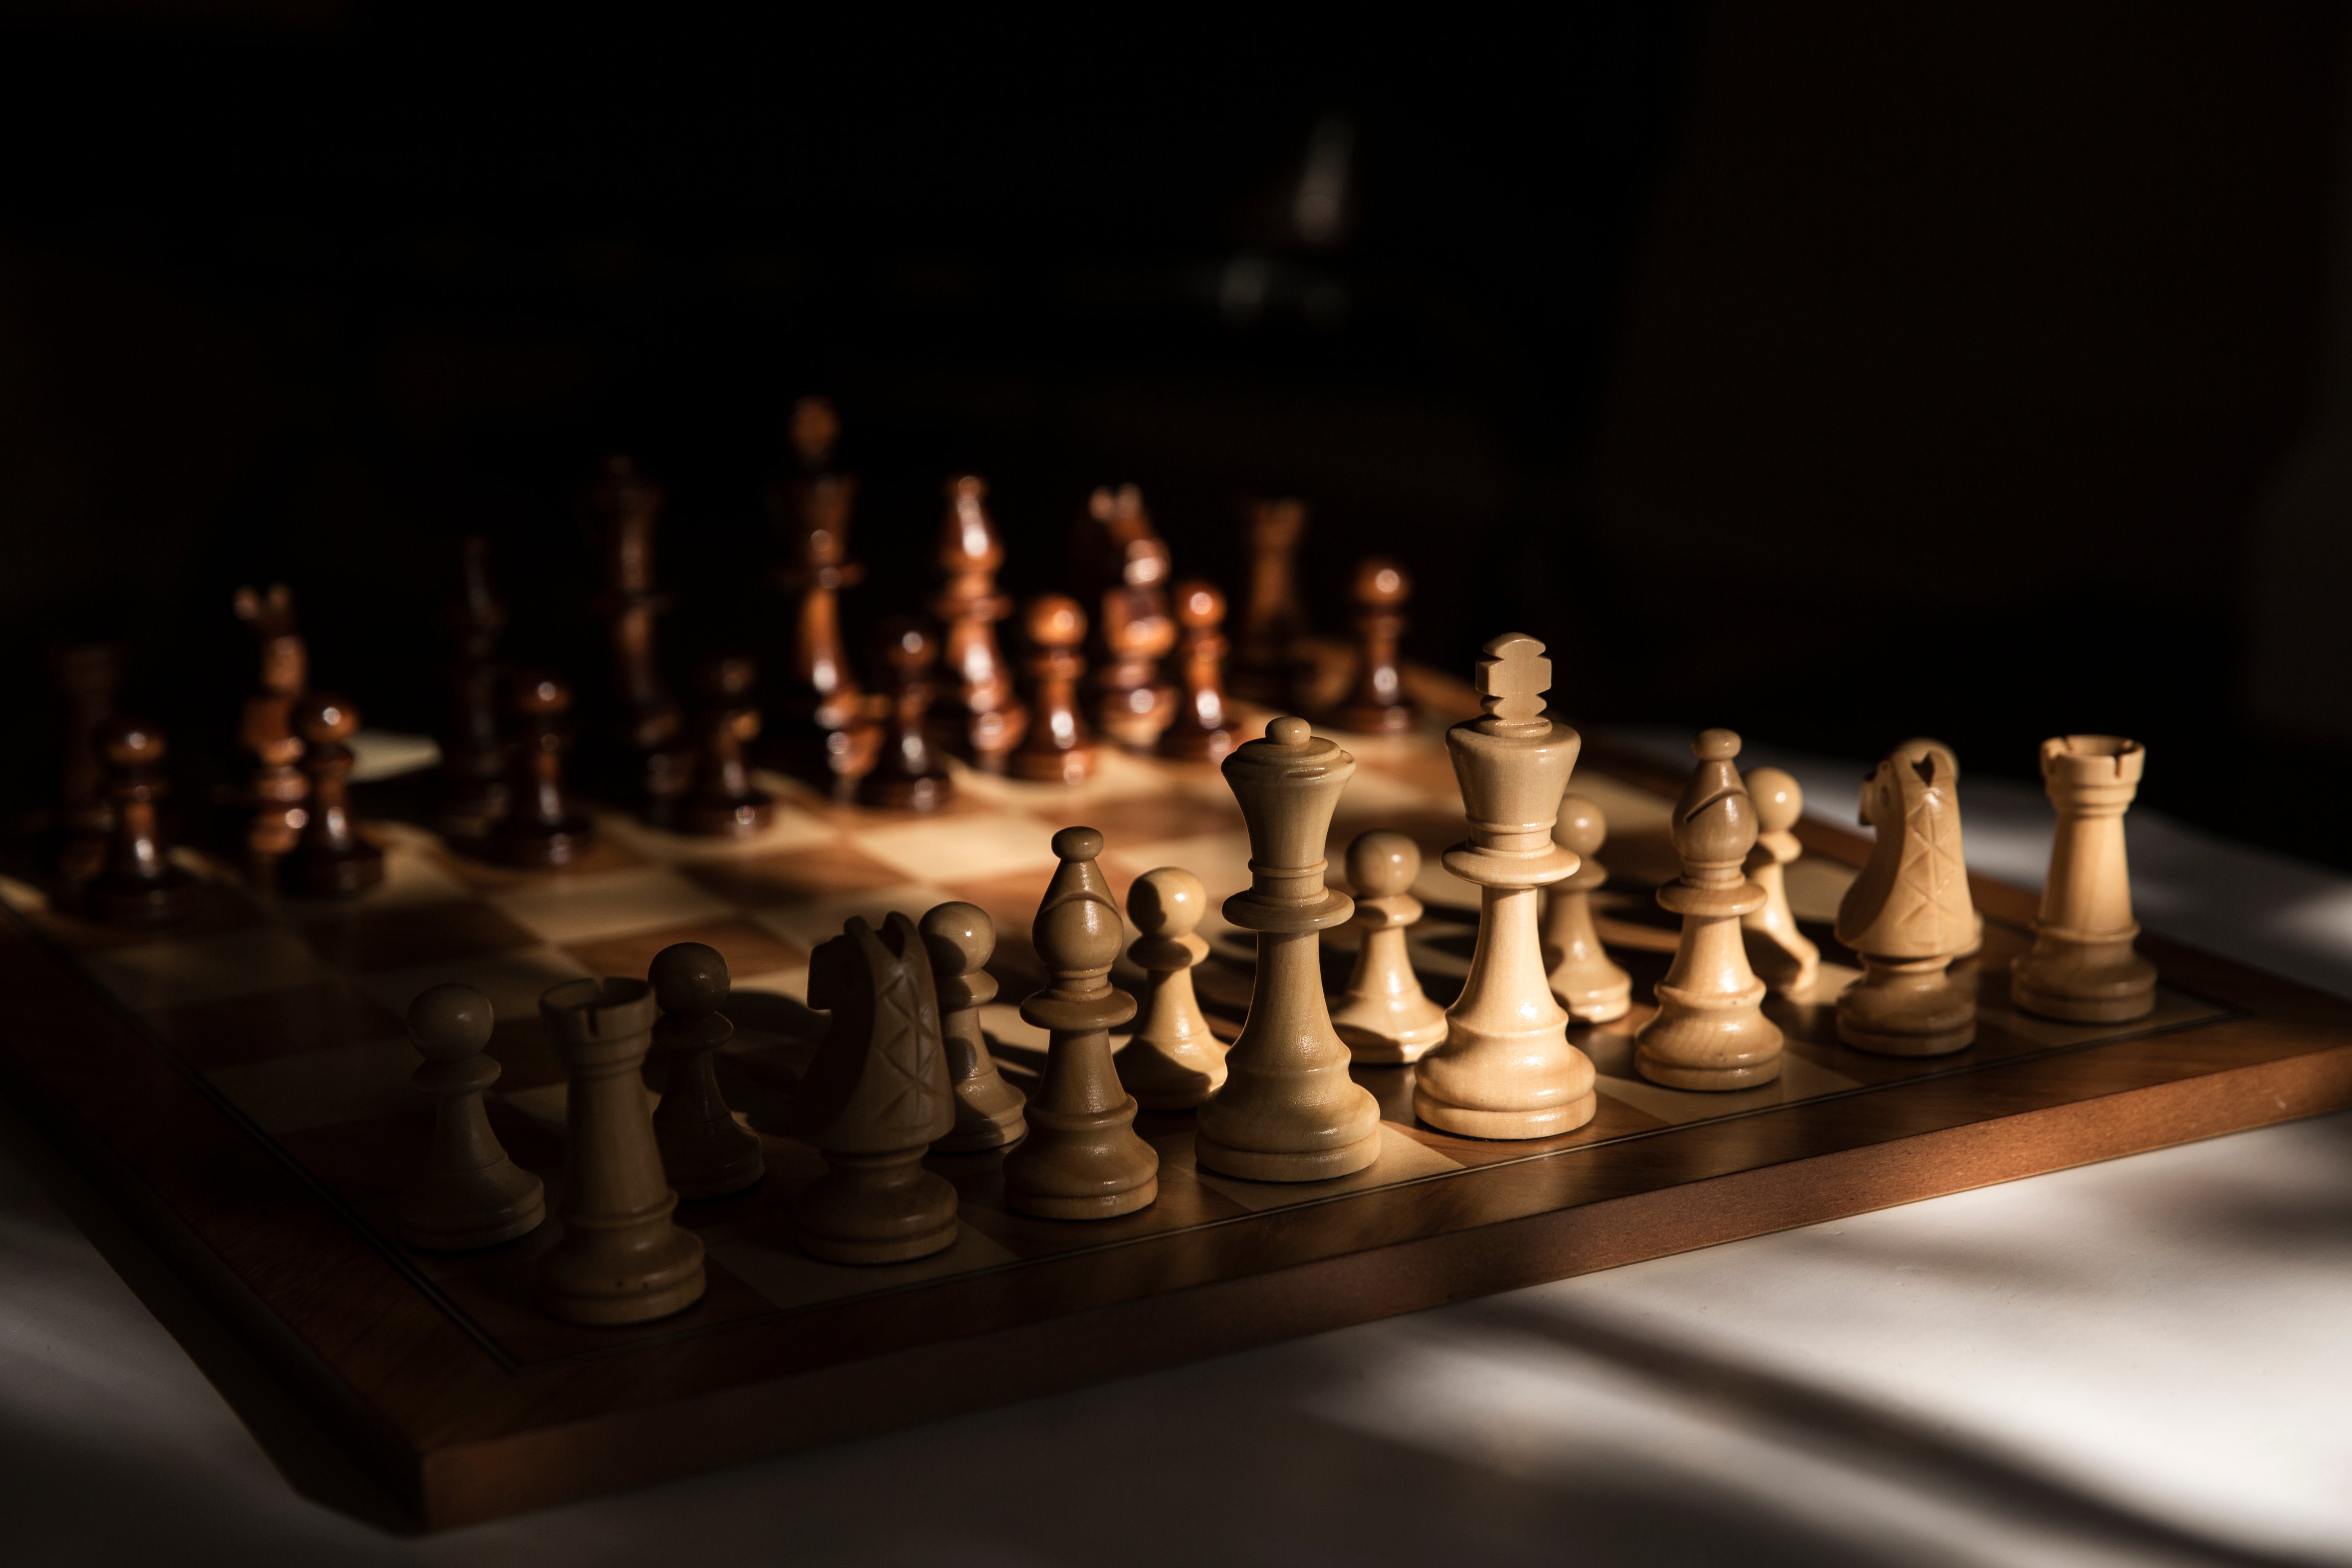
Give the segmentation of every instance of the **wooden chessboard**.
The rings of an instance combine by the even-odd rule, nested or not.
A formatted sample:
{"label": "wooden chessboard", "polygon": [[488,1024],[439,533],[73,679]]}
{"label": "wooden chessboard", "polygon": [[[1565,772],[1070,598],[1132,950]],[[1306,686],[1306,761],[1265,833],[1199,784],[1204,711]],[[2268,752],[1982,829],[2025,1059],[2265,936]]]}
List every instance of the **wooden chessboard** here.
{"label": "wooden chessboard", "polygon": [[[996,1154],[932,1160],[962,1194],[962,1238],[939,1258],[877,1269],[822,1264],[783,1240],[782,1207],[822,1167],[811,1150],[772,1133],[822,1021],[802,1005],[809,950],[849,917],[970,899],[995,915],[1006,1000],[985,1018],[1011,1079],[1033,1083],[1043,1041],[1011,1005],[1042,979],[1025,933],[1053,867],[1051,832],[1081,821],[1105,832],[1114,888],[1160,864],[1194,869],[1217,900],[1245,885],[1246,838],[1215,770],[1113,755],[1078,789],[962,776],[953,805],[929,816],[841,807],[784,783],[775,826],[746,844],[677,838],[606,814],[595,858],[566,874],[516,874],[464,859],[423,828],[384,822],[388,881],[355,903],[326,906],[258,896],[209,866],[197,921],[163,935],[110,932],[54,911],[30,883],[0,880],[0,1064],[11,1090],[394,1495],[432,1525],[452,1525],[1464,1298],[2332,1109],[2352,1101],[2352,1005],[2153,938],[2143,943],[2166,977],[2155,1016],[2126,1026],[2074,1028],[2022,1017],[2006,1004],[2005,965],[2025,945],[2032,898],[1979,879],[1988,941],[1973,962],[1983,1026],[1968,1053],[1927,1062],[1871,1058],[1836,1045],[1828,1004],[1853,970],[1826,927],[1866,841],[1812,821],[1790,880],[1793,905],[1830,963],[1816,992],[1770,1007],[1790,1039],[1781,1081],[1741,1094],[1686,1094],[1639,1081],[1629,1042],[1675,942],[1648,889],[1675,872],[1665,821],[1680,776],[1628,757],[1588,754],[1573,783],[1612,817],[1602,933],[1637,981],[1632,1017],[1574,1034],[1601,1071],[1599,1115],[1572,1135],[1525,1144],[1440,1134],[1412,1117],[1410,1068],[1357,1068],[1385,1110],[1381,1158],[1360,1175],[1301,1186],[1234,1182],[1194,1166],[1190,1115],[1143,1115],[1137,1127],[1162,1155],[1159,1202],[1115,1222],[1060,1224],[1008,1211]],[[736,977],[738,1037],[720,1064],[730,1100],[762,1134],[770,1174],[749,1193],[678,1210],[708,1244],[709,1294],[683,1315],[631,1329],[577,1328],[531,1308],[530,1268],[549,1228],[488,1253],[432,1256],[395,1239],[394,1196],[420,1157],[429,1120],[399,1018],[416,991],[452,979],[482,987],[499,1008],[494,1124],[520,1163],[559,1177],[563,1079],[535,1014],[541,990],[583,974],[640,974],[659,947],[685,939],[719,948]],[[1475,927],[1473,891],[1436,868],[1436,852],[1464,835],[1441,726],[1460,689],[1425,682],[1430,725],[1402,738],[1339,737],[1360,763],[1334,824],[1332,860],[1366,827],[1401,827],[1428,852],[1413,950],[1432,994],[1448,1001],[1465,972]],[[1249,950],[1213,920],[1201,990],[1228,1034],[1246,1000]]]}

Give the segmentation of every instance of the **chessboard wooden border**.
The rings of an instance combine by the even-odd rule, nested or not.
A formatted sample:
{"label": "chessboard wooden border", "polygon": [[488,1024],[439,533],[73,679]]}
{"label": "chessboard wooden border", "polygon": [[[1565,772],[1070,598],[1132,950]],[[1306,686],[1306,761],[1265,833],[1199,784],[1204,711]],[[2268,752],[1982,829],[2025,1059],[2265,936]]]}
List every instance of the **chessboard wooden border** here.
{"label": "chessboard wooden border", "polygon": [[[1703,1121],[1541,1160],[1508,1163],[1132,1247],[1036,1262],[1009,1275],[939,1286],[543,1368],[510,1372],[284,1159],[249,1133],[66,958],[15,917],[0,923],[0,1084],[402,1506],[431,1528],[453,1526],[1482,1295],[2352,1105],[2352,1004],[2156,937],[2141,940],[2170,985],[2231,1009],[2234,1016],[2084,1048],[2034,1055],[1872,1093],[1776,1107],[1771,1115]],[[1586,766],[1672,795],[1681,776],[1634,753],[1588,744]],[[2029,925],[2034,896],[1972,875],[1974,895],[1991,919]],[[1810,818],[1798,829],[1810,852],[1859,865],[1868,841]]]}

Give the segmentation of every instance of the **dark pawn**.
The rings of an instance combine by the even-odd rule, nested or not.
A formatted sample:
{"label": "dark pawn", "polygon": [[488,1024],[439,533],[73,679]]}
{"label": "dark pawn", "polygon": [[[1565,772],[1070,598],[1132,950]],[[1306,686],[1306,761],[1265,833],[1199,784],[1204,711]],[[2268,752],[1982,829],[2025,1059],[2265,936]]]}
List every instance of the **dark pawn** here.
{"label": "dark pawn", "polygon": [[1160,737],[1157,748],[1162,756],[1183,761],[1219,762],[1237,742],[1238,735],[1226,705],[1222,669],[1227,644],[1221,628],[1227,609],[1224,595],[1213,585],[1202,580],[1181,584],[1174,592],[1174,615],[1182,633],[1176,655],[1182,689],[1172,722]]}
{"label": "dark pawn", "polygon": [[904,617],[893,617],[882,626],[878,650],[887,681],[891,711],[888,731],[874,767],[857,783],[856,798],[863,805],[926,811],[943,805],[952,792],[951,779],[928,737],[926,721],[935,688],[930,673],[938,652],[935,638],[917,622]]}
{"label": "dark pawn", "polygon": [[455,823],[478,826],[496,820],[505,808],[507,759],[499,702],[497,646],[508,616],[488,574],[488,541],[478,535],[463,540],[461,591],[447,607],[446,622],[454,645],[451,725],[443,743],[442,810]]}
{"label": "dark pawn", "polygon": [[291,718],[305,743],[300,766],[310,784],[308,814],[298,846],[284,872],[289,889],[311,897],[348,897],[380,884],[383,877],[383,852],[359,834],[350,809],[347,789],[355,758],[347,742],[358,727],[358,713],[347,701],[331,694],[311,692],[296,701]]}
{"label": "dark pawn", "polygon": [[161,730],[142,721],[126,716],[109,721],[98,730],[94,742],[108,770],[106,792],[112,805],[113,823],[103,871],[85,889],[89,912],[104,923],[126,926],[162,926],[184,920],[193,911],[194,879],[172,862],[159,826],[157,804],[169,791],[160,768],[168,749]]}
{"label": "dark pawn", "polygon": [[655,1045],[670,1053],[670,1071],[652,1123],[669,1185],[685,1199],[711,1198],[738,1191],[760,1180],[765,1168],[758,1137],[737,1122],[721,1097],[715,1071],[715,1052],[733,1037],[733,1024],[719,1011],[730,994],[730,977],[722,955],[706,944],[685,942],[664,948],[653,960],[648,974],[663,1015],[653,1029]]}
{"label": "dark pawn", "polygon": [[1064,595],[1047,595],[1032,601],[1024,615],[1024,628],[1032,650],[1026,667],[1033,683],[1031,728],[1023,744],[1011,757],[1010,773],[1017,778],[1077,784],[1091,776],[1097,761],[1094,741],[1077,706],[1077,689],[1086,665],[1078,650],[1086,637],[1087,618],[1077,602]]}
{"label": "dark pawn", "polygon": [[1279,706],[1292,702],[1300,678],[1298,643],[1307,627],[1298,599],[1296,560],[1308,518],[1305,502],[1293,499],[1253,502],[1244,520],[1244,540],[1248,563],[1248,584],[1229,672],[1234,692],[1249,700]]}
{"label": "dark pawn", "polygon": [[655,571],[656,531],[667,491],[639,471],[632,458],[618,455],[608,458],[589,498],[590,510],[598,521],[604,560],[605,587],[593,605],[608,621],[620,717],[615,735],[629,769],[625,782],[635,805],[648,820],[667,826],[686,783],[692,752],[684,742],[685,717],[663,681],[656,631],[658,618],[675,605],[675,596],[656,590]]}
{"label": "dark pawn", "polygon": [[1411,730],[1418,721],[1417,707],[1402,687],[1398,653],[1399,639],[1409,623],[1402,611],[1411,594],[1411,580],[1402,567],[1392,561],[1375,557],[1361,563],[1351,588],[1359,645],[1359,671],[1351,696],[1335,717],[1340,728],[1359,732],[1385,733]]}
{"label": "dark pawn", "polygon": [[773,818],[772,798],[751,783],[743,748],[758,735],[761,716],[751,697],[757,668],[748,657],[730,657],[710,661],[698,674],[703,705],[695,787],[679,810],[678,826],[685,833],[714,837],[747,837],[763,831]]}
{"label": "dark pawn", "polygon": [[488,848],[496,858],[519,866],[548,868],[571,865],[583,858],[593,846],[593,824],[572,809],[563,785],[563,756],[570,741],[564,721],[573,700],[570,685],[551,673],[519,672],[510,688],[509,710],[513,721],[508,811],[493,830]]}

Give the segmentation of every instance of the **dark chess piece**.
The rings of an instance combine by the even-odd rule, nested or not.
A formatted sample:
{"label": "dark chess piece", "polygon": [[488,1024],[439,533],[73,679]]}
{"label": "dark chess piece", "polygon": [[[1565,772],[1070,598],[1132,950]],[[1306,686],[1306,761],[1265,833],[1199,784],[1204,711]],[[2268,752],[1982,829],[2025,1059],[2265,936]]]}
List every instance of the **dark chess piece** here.
{"label": "dark chess piece", "polygon": [[714,837],[748,837],[763,831],[774,818],[772,798],[751,782],[743,748],[758,736],[761,715],[751,699],[757,669],[751,659],[738,655],[709,661],[698,674],[703,710],[699,723],[700,747],[694,771],[695,784],[679,809],[677,826],[685,833]]}
{"label": "dark chess piece", "polygon": [[257,691],[245,699],[238,742],[257,762],[241,803],[250,811],[244,840],[248,872],[257,885],[269,886],[280,858],[296,849],[306,822],[310,782],[299,766],[304,747],[292,710],[307,686],[307,647],[298,630],[290,590],[278,583],[263,594],[247,585],[236,590],[233,611],[256,635],[260,658]]}
{"label": "dark chess piece", "polygon": [[359,727],[358,713],[347,701],[331,694],[312,692],[298,700],[291,716],[304,743],[301,766],[309,782],[310,804],[296,850],[286,865],[285,879],[290,889],[310,897],[348,897],[380,884],[383,877],[383,852],[360,834],[348,804],[349,777],[355,760],[347,742]]}
{"label": "dark chess piece", "polygon": [[839,594],[864,580],[865,567],[847,556],[848,526],[857,489],[856,477],[831,469],[840,424],[829,400],[804,396],[794,406],[791,437],[803,473],[770,489],[770,510],[776,528],[786,542],[787,559],[775,579],[793,602],[793,641],[782,688],[770,705],[769,749],[780,768],[822,789],[836,793],[872,766],[882,731],[866,718],[863,695],[848,661],[841,630]]}
{"label": "dark chess piece", "polygon": [[1184,761],[1218,762],[1238,743],[1239,735],[1226,705],[1222,672],[1227,644],[1221,628],[1227,609],[1224,596],[1213,584],[1195,580],[1180,584],[1174,592],[1174,616],[1181,631],[1176,655],[1182,687],[1171,724],[1160,735],[1157,749],[1162,756]]}
{"label": "dark chess piece", "polygon": [[92,917],[110,925],[140,927],[171,925],[193,913],[194,879],[171,860],[157,806],[169,791],[160,769],[168,749],[161,729],[137,718],[119,717],[101,724],[94,740],[107,771],[105,791],[112,805],[112,826],[103,869],[85,889],[86,906]]}
{"label": "dark chess piece", "polygon": [[[1103,594],[1119,584],[1129,545],[1135,541],[1158,537],[1138,487],[1130,483],[1116,487],[1097,487],[1090,495],[1087,510],[1073,531],[1066,574],[1068,585],[1083,605],[1099,605]],[[1098,645],[1087,651],[1098,658],[1108,658],[1108,649]]]}
{"label": "dark chess piece", "polygon": [[1389,733],[1411,730],[1418,721],[1417,705],[1402,687],[1397,644],[1408,623],[1402,611],[1411,595],[1411,580],[1402,568],[1392,561],[1376,557],[1361,562],[1351,587],[1359,647],[1359,669],[1352,693],[1336,717],[1339,728],[1365,733]]}
{"label": "dark chess piece", "polygon": [[1170,610],[1166,587],[1170,568],[1169,546],[1156,536],[1132,539],[1125,547],[1119,582],[1102,594],[1100,636],[1107,661],[1095,675],[1097,727],[1108,738],[1132,749],[1150,751],[1173,717],[1176,692],[1161,674],[1160,660],[1175,647],[1178,632]]}
{"label": "dark chess piece", "polygon": [[984,506],[986,484],[978,475],[951,477],[947,485],[948,506],[939,536],[937,561],[945,583],[930,606],[944,629],[943,664],[954,686],[941,698],[940,708],[957,730],[959,748],[982,772],[1003,773],[1006,757],[1025,733],[1028,714],[1017,699],[1013,675],[999,646],[994,625],[1011,614],[1012,599],[996,587],[995,577],[1003,562],[1003,547]]}
{"label": "dark chess piece", "polygon": [[106,788],[106,768],[99,751],[98,735],[102,725],[115,715],[124,658],[119,644],[91,644],[61,647],[52,654],[52,669],[66,706],[59,799],[58,873],[69,883],[84,883],[103,870],[115,816]]}
{"label": "dark chess piece", "polygon": [[558,677],[541,671],[517,672],[511,682],[509,710],[514,725],[506,815],[495,825],[488,843],[488,853],[499,860],[524,867],[554,868],[575,864],[593,847],[593,824],[573,809],[563,785],[563,754],[571,741],[564,721],[573,700],[570,686]]}
{"label": "dark chess piece", "polygon": [[759,1138],[738,1122],[722,1098],[715,1069],[714,1053],[732,1037],[734,1026],[719,1010],[729,1000],[732,983],[722,954],[704,943],[686,942],[667,946],[655,956],[647,974],[663,1014],[654,1028],[654,1043],[668,1054],[672,1067],[652,1121],[665,1174],[672,1189],[686,1199],[711,1198],[736,1192],[760,1180],[765,1171]]}
{"label": "dark chess piece", "polygon": [[1248,700],[1282,706],[1292,703],[1299,675],[1297,645],[1307,627],[1297,595],[1295,559],[1308,520],[1305,502],[1293,499],[1253,502],[1245,517],[1244,542],[1248,561],[1248,587],[1230,670],[1232,690]]}
{"label": "dark chess piece", "polygon": [[684,717],[662,679],[656,636],[656,618],[674,606],[674,596],[656,591],[656,531],[667,492],[637,469],[631,458],[609,457],[589,499],[600,524],[607,584],[594,605],[609,621],[620,714],[617,736],[629,760],[629,784],[638,808],[653,822],[667,824],[688,781],[692,754],[684,742]]}
{"label": "dark chess piece", "polygon": [[1024,616],[1024,631],[1033,651],[1026,664],[1033,684],[1031,722],[1027,739],[1010,759],[1009,771],[1019,778],[1076,784],[1091,776],[1097,760],[1094,742],[1076,704],[1077,688],[1086,665],[1078,650],[1085,638],[1087,620],[1076,601],[1063,595],[1047,595],[1032,601]]}
{"label": "dark chess piece", "polygon": [[508,616],[488,574],[488,540],[471,535],[462,542],[461,593],[447,607],[445,619],[454,643],[451,723],[442,743],[442,811],[467,836],[476,836],[504,813],[507,757],[499,702],[497,645]]}
{"label": "dark chess piece", "polygon": [[874,765],[856,785],[856,799],[864,805],[925,811],[943,805],[952,792],[951,779],[928,737],[926,721],[935,688],[931,676],[938,643],[917,621],[896,616],[883,626],[877,643],[889,684],[890,716],[888,731]]}

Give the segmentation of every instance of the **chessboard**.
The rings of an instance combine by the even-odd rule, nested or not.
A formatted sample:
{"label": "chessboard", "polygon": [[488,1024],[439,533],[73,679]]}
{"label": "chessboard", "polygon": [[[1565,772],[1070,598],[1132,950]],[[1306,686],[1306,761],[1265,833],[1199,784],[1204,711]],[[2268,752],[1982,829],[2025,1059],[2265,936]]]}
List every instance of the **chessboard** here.
{"label": "chessboard", "polygon": [[[1870,1057],[1837,1044],[1830,1004],[1856,970],[1828,925],[1868,841],[1811,817],[1787,882],[1795,913],[1826,960],[1816,988],[1767,1006],[1789,1035],[1785,1073],[1767,1088],[1707,1095],[1646,1084],[1632,1066],[1632,1038],[1676,940],[1652,892],[1678,871],[1667,829],[1678,770],[1591,744],[1571,784],[1610,816],[1601,934],[1636,981],[1631,1016],[1571,1033],[1601,1071],[1598,1115],[1572,1134],[1526,1143],[1450,1136],[1414,1120],[1412,1067],[1357,1067],[1384,1111],[1381,1158],[1357,1175],[1297,1185],[1234,1181],[1195,1166],[1190,1113],[1141,1114],[1136,1129],[1160,1154],[1159,1201],[1110,1222],[1056,1222],[1015,1215],[1003,1201],[1000,1151],[929,1160],[961,1194],[961,1238],[938,1257],[879,1268],[822,1263],[792,1245],[782,1212],[823,1162],[777,1129],[824,1021],[804,1005],[809,952],[848,920],[969,900],[995,917],[1002,996],[984,1019],[1006,1077],[1034,1084],[1045,1043],[1014,1005],[1045,978],[1025,935],[1053,868],[1053,832],[1076,823],[1100,829],[1115,892],[1156,866],[1192,869],[1218,901],[1248,884],[1242,817],[1215,768],[1111,752],[1084,785],[1034,784],[959,771],[950,804],[927,814],[847,807],[774,775],[775,821],[743,842],[674,837],[606,811],[592,858],[558,873],[492,868],[400,820],[370,825],[389,855],[383,886],[337,904],[260,894],[202,857],[197,918],[164,933],[110,931],[53,908],[30,881],[0,879],[0,1065],[10,1090],[392,1495],[432,1527],[459,1524],[1408,1310],[2333,1109],[2352,1102],[2352,1005],[2149,936],[2141,944],[2164,974],[2155,1014],[2125,1026],[2072,1026],[2027,1018],[2007,1004],[2006,965],[2030,943],[2032,895],[1977,878],[1986,943],[1957,971],[1977,988],[1981,1029],[1970,1049],[1931,1060]],[[718,948],[736,980],[720,1079],[731,1106],[761,1137],[768,1175],[748,1192],[677,1209],[707,1246],[709,1294],[680,1315],[625,1329],[567,1325],[533,1308],[531,1267],[555,1226],[481,1253],[426,1254],[399,1241],[394,1197],[423,1155],[431,1115],[400,1020],[411,997],[442,981],[478,986],[498,1008],[491,1121],[518,1163],[561,1180],[565,1085],[535,1006],[546,988],[582,976],[642,975],[657,950],[685,940]],[[1476,894],[1437,864],[1465,826],[1441,729],[1470,699],[1446,683],[1421,679],[1423,728],[1385,738],[1333,733],[1359,760],[1331,833],[1331,863],[1367,827],[1404,830],[1425,850],[1412,953],[1431,995],[1447,1002],[1468,970]],[[1251,948],[1212,914],[1200,990],[1227,1038],[1247,1007]],[[1326,951],[1335,987],[1349,963],[1343,930]]]}

